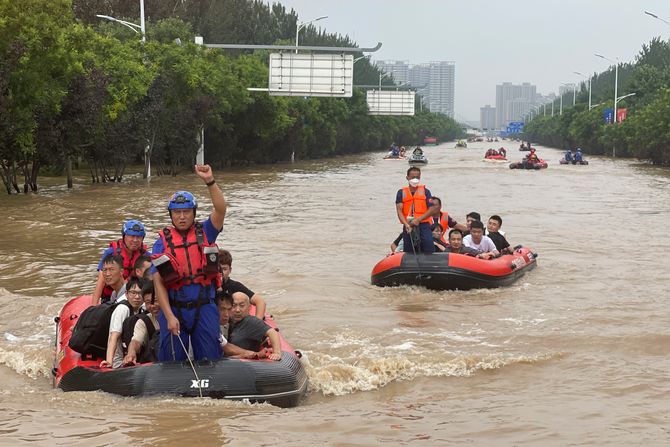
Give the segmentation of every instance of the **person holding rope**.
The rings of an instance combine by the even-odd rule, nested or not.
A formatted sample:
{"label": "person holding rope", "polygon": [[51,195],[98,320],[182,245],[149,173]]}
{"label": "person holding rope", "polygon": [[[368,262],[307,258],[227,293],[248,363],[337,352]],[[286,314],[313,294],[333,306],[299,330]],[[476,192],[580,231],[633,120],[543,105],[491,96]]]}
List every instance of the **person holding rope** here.
{"label": "person holding rope", "polygon": [[172,224],[161,231],[152,251],[155,292],[161,311],[159,315],[160,334],[159,361],[186,359],[189,340],[192,346],[194,359],[218,360],[221,356],[219,314],[215,301],[216,285],[218,274],[218,248],[215,244],[216,238],[222,230],[227,206],[222,192],[216,184],[210,165],[195,165],[195,172],[207,186],[214,209],[205,222],[196,221],[197,200],[192,193],[185,191],[174,192],[167,206]]}
{"label": "person holding rope", "polygon": [[432,217],[439,212],[439,206],[431,202],[432,193],[425,186],[420,184],[421,170],[417,167],[409,167],[406,177],[409,185],[397,191],[395,204],[398,218],[403,227],[403,241],[404,251],[408,253],[434,253],[433,235],[431,229]]}

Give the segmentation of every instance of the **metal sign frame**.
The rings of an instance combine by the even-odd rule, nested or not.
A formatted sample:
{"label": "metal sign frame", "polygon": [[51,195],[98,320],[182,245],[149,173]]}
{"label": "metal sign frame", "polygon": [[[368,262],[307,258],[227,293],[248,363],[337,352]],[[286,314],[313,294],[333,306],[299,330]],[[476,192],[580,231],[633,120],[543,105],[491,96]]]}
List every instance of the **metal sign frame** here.
{"label": "metal sign frame", "polygon": [[366,95],[367,103],[369,111],[368,115],[384,115],[413,116],[415,113],[415,91],[404,91],[400,90],[394,91],[372,90],[368,90]]}
{"label": "metal sign frame", "polygon": [[270,95],[277,96],[346,97],[351,97],[353,93],[353,55],[347,54],[286,53],[270,53],[268,90]]}

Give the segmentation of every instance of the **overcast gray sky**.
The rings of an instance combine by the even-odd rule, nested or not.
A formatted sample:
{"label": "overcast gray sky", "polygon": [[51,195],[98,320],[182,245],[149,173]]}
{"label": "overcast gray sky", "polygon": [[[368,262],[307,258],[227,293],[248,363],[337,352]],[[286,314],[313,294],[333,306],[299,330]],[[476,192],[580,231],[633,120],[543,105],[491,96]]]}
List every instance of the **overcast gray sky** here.
{"label": "overcast gray sky", "polygon": [[647,9],[670,22],[670,0],[458,0],[280,0],[287,9],[293,8],[304,22],[328,14],[328,18],[315,23],[328,31],[349,35],[363,47],[372,47],[379,41],[383,43],[382,49],[373,54],[373,59],[408,60],[411,64],[438,60],[453,60],[456,64],[456,83],[455,111],[458,118],[479,121],[479,107],[488,104],[495,106],[495,85],[507,81],[515,83],[530,82],[537,85],[539,93],[557,92],[559,84],[579,81],[579,77],[571,72],[593,73],[607,69],[609,63],[594,56],[595,52],[624,61],[632,61],[643,45],[655,37],[670,38],[670,26],[643,13]]}

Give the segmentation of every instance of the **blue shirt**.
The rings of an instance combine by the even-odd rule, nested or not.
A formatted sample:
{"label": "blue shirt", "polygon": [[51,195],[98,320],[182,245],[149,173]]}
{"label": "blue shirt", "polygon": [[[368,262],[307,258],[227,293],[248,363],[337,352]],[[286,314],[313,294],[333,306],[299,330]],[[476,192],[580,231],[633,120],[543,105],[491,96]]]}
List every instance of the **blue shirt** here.
{"label": "blue shirt", "polygon": [[[177,299],[180,301],[193,301],[198,299],[200,293],[201,285],[197,284],[188,284],[177,290],[168,289],[168,294],[171,299]],[[213,226],[210,217],[207,220],[203,222],[203,231],[208,243],[214,243],[221,231]],[[153,245],[152,252],[154,255],[164,253],[165,249],[162,238],[159,237]],[[211,286],[210,291],[209,298],[214,298],[215,288]],[[152,265],[150,272],[152,274],[157,272],[156,268]]]}

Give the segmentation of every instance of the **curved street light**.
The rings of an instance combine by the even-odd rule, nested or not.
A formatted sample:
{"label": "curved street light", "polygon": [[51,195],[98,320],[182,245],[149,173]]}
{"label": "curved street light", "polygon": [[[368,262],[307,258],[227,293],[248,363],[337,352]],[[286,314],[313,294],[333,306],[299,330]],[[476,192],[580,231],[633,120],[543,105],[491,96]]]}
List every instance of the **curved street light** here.
{"label": "curved street light", "polygon": [[665,23],[669,26],[670,26],[670,21],[666,20],[667,19],[662,18],[655,14],[648,11],[644,10],[644,13],[652,17]]}
{"label": "curved street light", "polygon": [[[589,110],[591,109],[592,98],[591,91],[592,93],[591,87],[592,77],[588,76],[589,99],[589,104],[588,102]],[[587,76],[577,71],[573,71],[574,74],[581,76],[584,78],[587,78]]]}
{"label": "curved street light", "polygon": [[594,53],[596,57],[598,57],[606,60],[614,64],[615,66],[615,78],[614,99],[614,115],[616,115],[616,107],[618,95],[618,59],[615,61],[597,53]]}
{"label": "curved street light", "polygon": [[140,0],[140,25],[130,22],[122,20],[106,15],[96,14],[96,18],[97,17],[116,22],[121,24],[131,29],[137,33],[141,31],[142,38],[142,42],[146,42],[145,16],[144,11],[144,0]]}
{"label": "curved street light", "polygon": [[295,43],[296,48],[295,52],[296,54],[298,53],[298,49],[299,33],[302,28],[311,23],[324,19],[328,18],[327,14],[326,16],[322,16],[309,21],[301,22],[299,22],[296,28],[296,40],[295,38],[296,44]]}

